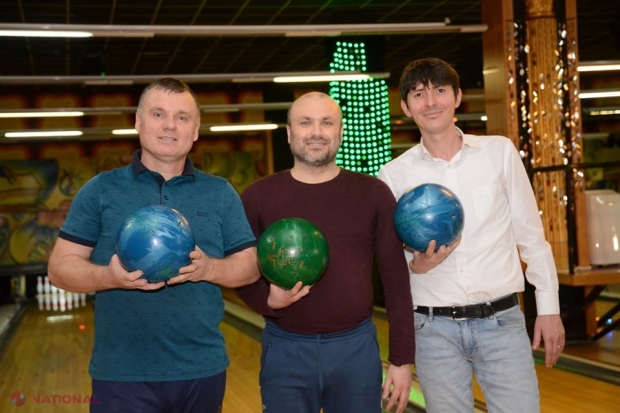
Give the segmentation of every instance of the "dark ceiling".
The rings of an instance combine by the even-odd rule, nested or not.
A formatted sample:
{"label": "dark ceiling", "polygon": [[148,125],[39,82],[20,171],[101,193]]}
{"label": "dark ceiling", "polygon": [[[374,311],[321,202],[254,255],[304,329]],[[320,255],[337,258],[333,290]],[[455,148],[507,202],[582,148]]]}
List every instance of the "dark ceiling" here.
{"label": "dark ceiling", "polygon": [[[27,90],[25,86],[7,86],[2,84],[2,76],[163,75],[325,71],[329,69],[327,39],[314,37],[169,37],[129,38],[49,39],[0,37],[0,91],[14,89]],[[297,25],[347,23],[390,23],[441,22],[448,18],[453,25],[472,25],[481,23],[481,1],[475,0],[173,0],[0,0],[0,23],[31,23],[109,25]],[[463,77],[463,87],[482,87],[482,42],[480,33],[463,34],[446,33],[442,34],[405,34],[376,36],[372,51],[374,58],[370,70],[391,72],[390,86],[397,84],[399,74],[406,63],[417,58],[431,56],[440,57],[455,65]],[[620,8],[615,1],[591,0],[577,0],[580,61],[620,60]],[[219,88],[223,86],[204,84],[202,89]],[[39,85],[27,87],[42,91],[47,86]]]}

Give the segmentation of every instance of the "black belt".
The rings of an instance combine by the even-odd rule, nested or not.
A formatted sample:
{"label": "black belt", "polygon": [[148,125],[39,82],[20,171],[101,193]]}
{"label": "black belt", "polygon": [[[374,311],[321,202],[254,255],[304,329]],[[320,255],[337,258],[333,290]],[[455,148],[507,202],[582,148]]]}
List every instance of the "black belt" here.
{"label": "black belt", "polygon": [[[509,309],[519,304],[518,295],[516,292],[506,297],[487,303],[463,306],[439,307],[430,307],[434,316],[449,317],[458,320],[476,318],[485,318],[490,316],[497,312]],[[419,306],[414,311],[421,314],[429,315],[429,307]]]}

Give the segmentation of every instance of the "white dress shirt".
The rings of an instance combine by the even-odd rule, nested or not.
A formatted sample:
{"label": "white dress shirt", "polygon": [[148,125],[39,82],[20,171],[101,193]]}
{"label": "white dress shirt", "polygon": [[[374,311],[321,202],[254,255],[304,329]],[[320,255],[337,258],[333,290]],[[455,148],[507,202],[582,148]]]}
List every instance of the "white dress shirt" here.
{"label": "white dress shirt", "polygon": [[[545,239],[541,220],[531,184],[521,159],[513,143],[503,136],[483,136],[467,135],[458,130],[463,142],[461,150],[448,162],[431,156],[421,142],[381,168],[378,177],[389,185],[397,200],[410,189],[424,183],[436,183],[451,189],[460,200],[464,208],[465,220],[461,243],[442,263],[424,274],[409,274],[414,306],[450,306],[482,303],[524,290],[524,279],[520,259],[527,264],[525,275],[530,283],[534,285],[538,315],[559,314],[558,278],[551,248]],[[413,253],[404,251],[408,262],[413,259]]]}

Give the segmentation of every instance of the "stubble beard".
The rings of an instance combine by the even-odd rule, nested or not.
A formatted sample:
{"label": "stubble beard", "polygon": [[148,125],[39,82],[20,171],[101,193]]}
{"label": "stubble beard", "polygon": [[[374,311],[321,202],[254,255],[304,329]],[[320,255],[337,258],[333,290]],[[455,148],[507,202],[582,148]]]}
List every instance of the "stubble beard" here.
{"label": "stubble beard", "polygon": [[291,147],[291,151],[293,155],[297,160],[305,165],[312,167],[322,167],[333,163],[336,157],[336,153],[329,150],[322,156],[318,157],[314,157],[305,147],[300,150],[293,147]]}

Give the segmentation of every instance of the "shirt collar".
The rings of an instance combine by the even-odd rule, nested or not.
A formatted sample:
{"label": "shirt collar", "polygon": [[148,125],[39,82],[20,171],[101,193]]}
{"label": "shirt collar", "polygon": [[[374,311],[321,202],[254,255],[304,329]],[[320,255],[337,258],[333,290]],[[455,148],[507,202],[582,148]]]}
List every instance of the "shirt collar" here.
{"label": "shirt collar", "polygon": [[[141,161],[142,149],[138,149],[133,153],[132,158],[131,166],[133,174],[138,175],[145,171],[150,171]],[[182,172],[181,176],[195,176],[195,169],[192,161],[187,156],[186,158],[184,168]]]}
{"label": "shirt collar", "polygon": [[456,128],[458,133],[462,138],[463,143],[463,147],[467,146],[468,147],[477,149],[483,147],[477,141],[473,139],[473,135],[464,134],[460,128]]}
{"label": "shirt collar", "polygon": [[[466,147],[472,148],[476,148],[476,149],[482,146],[472,138],[474,136],[470,135],[464,134],[460,128],[456,127],[457,133],[462,139],[462,146],[460,152],[462,152]],[[424,141],[422,136],[420,143],[421,149],[419,153],[419,158],[425,157],[428,159],[434,159],[428,151],[424,145]],[[458,153],[453,160],[454,161],[461,158]]]}

